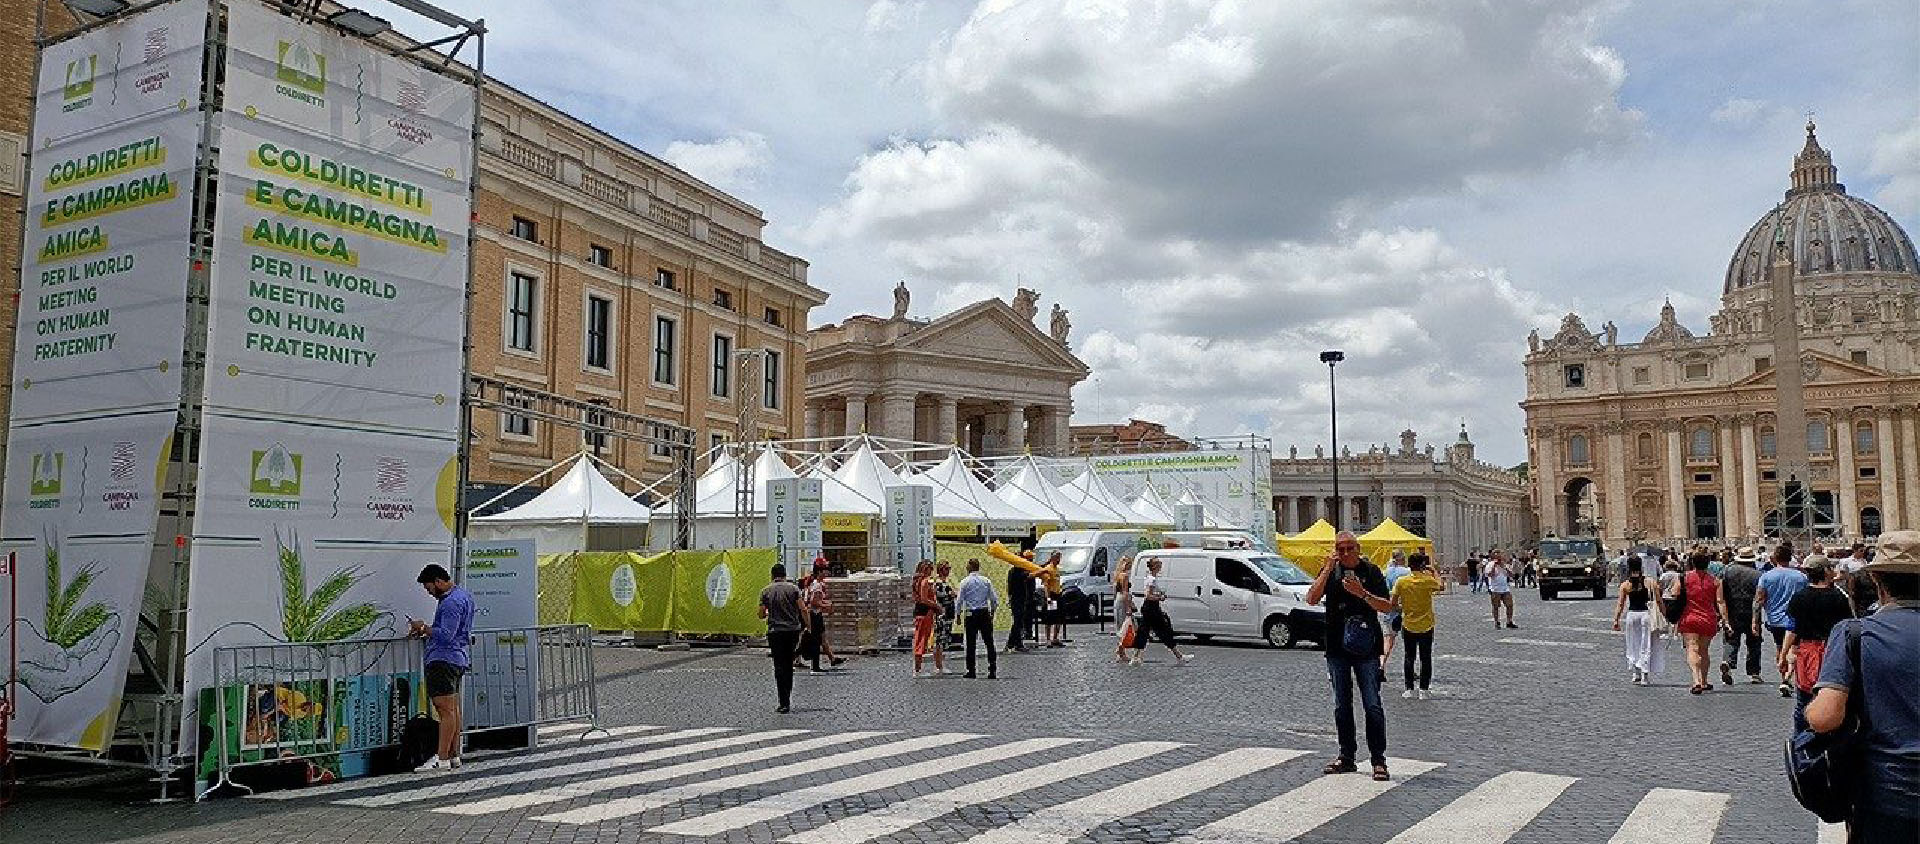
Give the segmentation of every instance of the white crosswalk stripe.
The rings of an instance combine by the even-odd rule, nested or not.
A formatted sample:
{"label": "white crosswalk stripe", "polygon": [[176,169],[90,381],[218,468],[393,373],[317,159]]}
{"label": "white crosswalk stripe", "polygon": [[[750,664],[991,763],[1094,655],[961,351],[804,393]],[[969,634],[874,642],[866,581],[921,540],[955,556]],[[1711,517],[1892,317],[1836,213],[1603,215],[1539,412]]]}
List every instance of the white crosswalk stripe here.
{"label": "white crosswalk stripe", "polygon": [[[523,785],[529,781],[601,772],[613,767],[629,766],[682,757],[749,744],[757,744],[803,734],[804,730],[777,730],[720,737],[691,743],[559,766],[529,768],[486,777],[444,776],[417,788],[337,801],[341,804],[365,807],[380,807],[427,799],[444,798],[500,786]],[[780,745],[773,749],[757,751],[763,756],[776,753],[794,745]],[[687,735],[683,738],[694,738],[698,735]]]}
{"label": "white crosswalk stripe", "polygon": [[535,820],[573,824],[594,823],[627,816],[690,799],[742,787],[768,784],[848,765],[895,757],[980,738],[979,734],[961,733],[940,733],[840,753],[814,759],[742,773],[713,780],[695,782],[650,793],[617,799],[568,811],[536,817]]}
{"label": "white crosswalk stripe", "polygon": [[1201,761],[1110,788],[1097,793],[1036,811],[1013,823],[968,838],[968,844],[1065,844],[1105,823],[1144,812],[1173,801],[1304,755],[1305,751],[1268,748],[1236,748]]}
{"label": "white crosswalk stripe", "polygon": [[1366,774],[1323,776],[1262,803],[1211,823],[1178,840],[1176,844],[1279,844],[1292,841],[1390,790],[1406,780],[1441,767],[1440,763],[1388,758],[1389,768],[1396,778],[1385,782],[1374,781]]}
{"label": "white crosswalk stripe", "polygon": [[[763,761],[890,734],[886,731],[861,731],[812,737],[793,742],[658,768],[564,784],[529,792],[436,808],[432,811],[446,814],[477,815],[561,801],[625,787],[692,775],[737,765]],[[767,733],[760,733],[761,737],[772,737]]]}
{"label": "white crosswalk stripe", "polygon": [[1068,738],[1039,738],[1021,740],[902,766],[786,792],[751,803],[652,828],[649,832],[694,836],[714,835],[769,820],[830,801],[997,762],[1082,741]]}
{"label": "white crosswalk stripe", "polygon": [[1655,788],[1641,800],[1608,844],[1711,844],[1730,798],[1729,794],[1662,788]]}
{"label": "white crosswalk stripe", "polygon": [[[611,741],[595,737],[558,749],[525,753],[510,753],[464,762],[460,772],[462,776],[495,768],[541,762],[676,740],[679,733],[662,733],[634,739]],[[248,799],[281,800],[303,800],[392,785],[399,780],[391,777],[375,777],[296,789],[267,792],[251,795]],[[612,738],[653,732],[662,728],[654,726],[630,726],[610,729],[608,735]],[[728,732],[728,728],[694,728],[702,734]]]}
{"label": "white crosswalk stripe", "polygon": [[782,839],[791,844],[859,844],[903,830],[953,811],[999,799],[1024,790],[1032,790],[1080,776],[1135,761],[1184,746],[1174,742],[1134,742],[961,786],[942,792],[893,803],[875,810],[852,816]]}
{"label": "white crosswalk stripe", "polygon": [[1390,840],[1389,844],[1499,844],[1508,840],[1537,816],[1577,779],[1570,777],[1514,771],[1500,774],[1438,810]]}

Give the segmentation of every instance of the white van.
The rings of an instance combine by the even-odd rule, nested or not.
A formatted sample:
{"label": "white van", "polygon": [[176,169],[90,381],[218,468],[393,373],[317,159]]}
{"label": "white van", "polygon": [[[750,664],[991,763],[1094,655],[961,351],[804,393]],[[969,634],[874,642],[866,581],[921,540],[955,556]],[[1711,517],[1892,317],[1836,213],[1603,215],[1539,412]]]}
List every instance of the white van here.
{"label": "white van", "polygon": [[1043,564],[1056,552],[1061,554],[1062,605],[1070,615],[1090,620],[1100,611],[1101,601],[1112,599],[1114,570],[1121,559],[1135,556],[1145,532],[1141,530],[1052,530],[1040,536],[1034,549],[1036,562]]}
{"label": "white van", "polygon": [[[1137,607],[1144,601],[1148,562],[1158,559],[1163,564],[1158,586],[1165,597],[1162,604],[1177,634],[1190,635],[1202,641],[1217,636],[1263,639],[1275,647],[1290,647],[1301,640],[1324,641],[1324,608],[1306,604],[1305,597],[1313,578],[1280,555],[1256,549],[1213,547],[1161,549],[1138,552],[1131,575],[1132,591]],[[1215,541],[1208,544],[1222,547],[1227,543]]]}

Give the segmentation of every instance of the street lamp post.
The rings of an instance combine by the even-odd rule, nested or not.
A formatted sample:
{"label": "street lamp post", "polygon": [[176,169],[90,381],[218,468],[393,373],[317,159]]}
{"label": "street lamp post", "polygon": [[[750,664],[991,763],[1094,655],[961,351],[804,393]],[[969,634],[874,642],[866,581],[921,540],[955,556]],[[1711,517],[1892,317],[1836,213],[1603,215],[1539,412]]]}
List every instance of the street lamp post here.
{"label": "street lamp post", "polygon": [[1331,452],[1332,456],[1332,493],[1335,500],[1333,527],[1337,530],[1341,528],[1345,503],[1340,497],[1339,482],[1339,467],[1340,451],[1337,428],[1337,392],[1334,372],[1336,364],[1344,360],[1344,353],[1339,350],[1329,350],[1321,352],[1319,360],[1329,366],[1330,424]]}

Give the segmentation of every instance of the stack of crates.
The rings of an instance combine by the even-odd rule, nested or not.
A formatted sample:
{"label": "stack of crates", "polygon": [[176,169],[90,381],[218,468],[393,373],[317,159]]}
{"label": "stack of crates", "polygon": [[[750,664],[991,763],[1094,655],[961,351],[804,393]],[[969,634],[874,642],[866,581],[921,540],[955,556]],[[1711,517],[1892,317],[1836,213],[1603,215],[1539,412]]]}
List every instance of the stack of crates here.
{"label": "stack of crates", "polygon": [[828,595],[833,607],[826,620],[827,643],[837,652],[870,652],[897,647],[903,636],[910,636],[912,631],[910,581],[897,573],[890,572],[861,572],[828,581]]}

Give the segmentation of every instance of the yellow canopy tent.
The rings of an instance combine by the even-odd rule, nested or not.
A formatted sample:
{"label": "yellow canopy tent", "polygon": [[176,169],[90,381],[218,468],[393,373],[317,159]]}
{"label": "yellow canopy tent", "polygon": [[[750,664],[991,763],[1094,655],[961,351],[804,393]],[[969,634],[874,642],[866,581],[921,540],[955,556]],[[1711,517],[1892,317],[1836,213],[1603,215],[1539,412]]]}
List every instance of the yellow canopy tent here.
{"label": "yellow canopy tent", "polygon": [[1276,551],[1310,574],[1317,574],[1332,553],[1337,532],[1326,520],[1318,520],[1314,524],[1297,534],[1290,536],[1278,536]]}
{"label": "yellow canopy tent", "polygon": [[1358,537],[1363,555],[1377,564],[1385,566],[1394,550],[1402,550],[1409,553],[1431,547],[1430,540],[1412,533],[1390,518],[1383,521],[1373,529]]}

